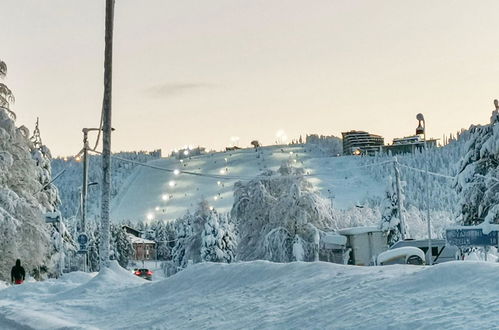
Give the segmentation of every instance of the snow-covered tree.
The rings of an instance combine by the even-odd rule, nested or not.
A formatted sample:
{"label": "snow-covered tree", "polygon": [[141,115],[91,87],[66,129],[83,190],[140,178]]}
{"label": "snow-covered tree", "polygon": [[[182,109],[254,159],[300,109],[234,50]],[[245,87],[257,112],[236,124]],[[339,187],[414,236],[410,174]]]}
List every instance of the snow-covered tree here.
{"label": "snow-covered tree", "polygon": [[[381,230],[387,233],[388,239],[388,243],[390,246],[402,239],[402,223],[398,213],[398,197],[396,191],[395,182],[393,178],[389,175],[387,188],[385,192],[385,198],[382,202],[381,207],[382,212],[380,226]],[[403,202],[403,195],[401,192],[401,199]],[[405,211],[401,209],[402,213]],[[402,192],[402,186],[401,189]]]}
{"label": "snow-covered tree", "polygon": [[266,171],[248,183],[236,182],[234,193],[234,202],[231,212],[231,216],[236,224],[239,237],[237,255],[239,260],[247,260],[264,259],[281,262],[286,262],[296,260],[312,261],[317,259],[318,251],[318,232],[322,230],[333,230],[337,227],[334,219],[330,201],[322,197],[315,192],[311,183],[306,180],[302,169],[293,167],[288,163],[283,163],[278,172]]}
{"label": "snow-covered tree", "polygon": [[[0,210],[0,277],[6,279],[12,266],[17,258],[21,259],[27,271],[48,266],[50,256],[53,252],[49,225],[45,224],[44,217],[45,212],[55,211],[58,200],[57,191],[50,183],[50,169],[44,166],[50,157],[48,148],[42,146],[36,146],[30,141],[29,130],[24,126],[16,127],[13,112],[8,110],[9,102],[13,100],[10,90],[2,83],[0,89]],[[6,69],[5,63],[0,62],[0,78],[4,76]]]}
{"label": "snow-covered tree", "polygon": [[[14,96],[12,92],[7,86],[7,85],[1,82],[0,83],[0,108],[4,109],[11,118],[15,120],[16,116],[14,112],[10,110],[10,104],[14,102],[15,100]],[[7,67],[6,63],[1,60],[0,61],[0,79],[4,79],[6,77],[7,73]]]}
{"label": "snow-covered tree", "polygon": [[233,227],[230,223],[227,216],[219,214],[217,211],[210,207],[207,201],[202,201],[199,205],[196,211],[192,214],[188,212],[184,217],[176,220],[176,243],[172,252],[173,256],[171,265],[168,270],[168,274],[175,273],[177,269],[185,268],[189,263],[197,263],[205,261],[222,262],[230,262],[234,260],[234,254],[236,243]]}
{"label": "snow-covered tree", "polygon": [[483,222],[490,223],[499,223],[499,114],[496,106],[496,108],[491,115],[490,124],[482,126],[472,126],[470,130],[471,136],[466,145],[466,152],[460,163],[459,172],[456,182],[456,190],[460,197],[458,223],[465,225],[475,225]]}
{"label": "snow-covered tree", "polygon": [[124,228],[120,225],[112,224],[111,227],[111,243],[112,259],[117,260],[120,265],[124,268],[128,267],[129,260],[133,257],[135,252],[131,241]]}
{"label": "snow-covered tree", "polygon": [[228,220],[227,215],[223,214],[219,214],[214,210],[212,210],[209,215],[204,227],[202,234],[202,240],[201,257],[203,261],[218,262],[224,262],[229,263],[233,261],[235,257],[236,239],[234,232],[233,225]]}

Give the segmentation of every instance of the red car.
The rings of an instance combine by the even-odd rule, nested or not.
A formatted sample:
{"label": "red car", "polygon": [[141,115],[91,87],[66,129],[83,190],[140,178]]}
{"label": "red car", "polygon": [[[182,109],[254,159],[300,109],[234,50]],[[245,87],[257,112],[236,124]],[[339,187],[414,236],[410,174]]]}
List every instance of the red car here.
{"label": "red car", "polygon": [[153,272],[151,270],[147,269],[135,269],[134,272],[135,275],[151,281],[152,279]]}

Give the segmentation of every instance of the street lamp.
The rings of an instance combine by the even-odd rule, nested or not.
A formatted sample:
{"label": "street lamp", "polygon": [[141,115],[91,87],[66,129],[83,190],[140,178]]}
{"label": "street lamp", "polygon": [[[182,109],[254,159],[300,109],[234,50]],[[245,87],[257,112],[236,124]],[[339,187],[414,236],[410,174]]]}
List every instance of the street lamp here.
{"label": "street lamp", "polygon": [[429,182],[430,184],[429,175],[429,168],[428,147],[426,137],[426,129],[425,120],[423,114],[418,113],[416,117],[418,121],[418,126],[416,129],[416,134],[419,135],[423,134],[424,146],[426,158],[425,166],[426,184],[426,197],[427,215],[428,245],[429,265],[433,264],[432,248],[431,237],[431,231],[430,208],[430,191]]}

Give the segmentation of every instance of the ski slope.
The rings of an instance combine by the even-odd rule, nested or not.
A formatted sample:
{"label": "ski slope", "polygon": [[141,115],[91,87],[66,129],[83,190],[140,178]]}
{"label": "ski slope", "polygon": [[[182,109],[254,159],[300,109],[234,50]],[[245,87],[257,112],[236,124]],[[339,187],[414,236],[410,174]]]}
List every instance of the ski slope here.
{"label": "ski slope", "polygon": [[355,157],[326,157],[309,145],[286,146],[261,147],[257,153],[254,149],[248,149],[206,154],[181,161],[173,157],[150,161],[148,165],[161,168],[175,169],[203,174],[220,176],[222,178],[215,178],[189,175],[184,173],[178,175],[154,168],[139,166],[112,202],[111,217],[114,221],[128,220],[137,221],[146,221],[155,219],[172,220],[181,217],[189,209],[194,209],[201,200],[205,199],[220,212],[230,212],[233,200],[233,185],[238,179],[249,180],[267,169],[277,170],[283,161],[290,161],[298,167],[302,167],[310,176],[310,180],[325,198],[330,198],[335,208],[347,209],[370,198],[375,198],[383,193],[384,183],[375,182],[369,175],[367,168],[359,168],[359,159]]}
{"label": "ski slope", "polygon": [[298,262],[281,264],[261,261],[226,264],[203,263],[194,265],[167,279],[151,282],[138,278],[115,264],[99,274],[70,273],[57,280],[29,283],[0,290],[0,329],[264,329],[494,329],[499,323],[499,283],[497,279],[499,263],[457,261],[431,266],[398,265],[377,267],[360,267],[319,262],[309,263]]}

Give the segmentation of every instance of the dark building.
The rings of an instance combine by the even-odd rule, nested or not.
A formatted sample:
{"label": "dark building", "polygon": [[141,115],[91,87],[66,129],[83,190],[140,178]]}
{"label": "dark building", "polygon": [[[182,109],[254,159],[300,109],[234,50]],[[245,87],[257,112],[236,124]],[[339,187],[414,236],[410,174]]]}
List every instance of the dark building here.
{"label": "dark building", "polygon": [[342,133],[343,141],[343,155],[373,155],[377,152],[380,152],[384,144],[384,138],[381,136],[373,134],[363,131],[354,131],[344,132]]}

